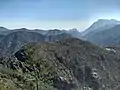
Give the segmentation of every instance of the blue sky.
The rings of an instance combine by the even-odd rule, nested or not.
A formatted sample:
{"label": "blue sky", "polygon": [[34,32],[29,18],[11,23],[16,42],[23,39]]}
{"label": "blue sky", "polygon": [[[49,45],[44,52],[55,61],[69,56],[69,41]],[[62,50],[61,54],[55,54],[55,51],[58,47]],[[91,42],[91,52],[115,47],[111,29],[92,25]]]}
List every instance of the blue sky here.
{"label": "blue sky", "polygon": [[98,19],[115,19],[120,20],[120,0],[0,0],[0,26],[3,26],[9,28],[23,28],[21,27],[29,28],[34,29],[32,28],[51,29],[56,28],[60,29],[64,29],[77,28],[80,30],[84,30],[86,28],[91,24]]}

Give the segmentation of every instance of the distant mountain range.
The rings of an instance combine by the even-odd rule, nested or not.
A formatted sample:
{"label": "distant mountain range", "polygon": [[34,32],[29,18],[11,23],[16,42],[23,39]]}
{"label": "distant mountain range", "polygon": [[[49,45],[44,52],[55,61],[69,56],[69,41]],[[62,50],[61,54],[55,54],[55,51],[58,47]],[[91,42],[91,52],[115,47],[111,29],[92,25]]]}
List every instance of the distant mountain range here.
{"label": "distant mountain range", "polygon": [[56,29],[52,30],[38,30],[40,29],[30,30],[25,28],[10,30],[6,28],[2,27],[0,27],[0,48],[1,54],[10,53],[12,53],[19,49],[20,47],[28,43],[33,42],[53,42],[58,41],[64,39],[66,39],[72,37],[79,37],[80,33],[77,29],[72,29],[68,31],[66,30],[60,30]]}
{"label": "distant mountain range", "polygon": [[120,44],[120,22],[116,20],[110,19],[112,20],[100,19],[99,20],[93,23],[89,28],[82,32],[80,32],[76,29],[64,30],[60,30],[56,29],[52,30],[39,30],[41,29],[30,30],[25,28],[10,30],[6,28],[2,27],[0,27],[0,51],[2,54],[7,53],[12,53],[14,52],[24,45],[31,42],[53,42],[68,38],[73,37],[89,41],[97,45],[113,45]]}
{"label": "distant mountain range", "polygon": [[70,38],[72,36],[66,33],[62,33],[59,29],[59,34],[58,31],[54,30],[56,31],[48,31],[45,35],[35,32],[37,31],[33,32],[32,30],[32,32],[29,30],[19,29],[21,30],[10,31],[12,32],[6,35],[1,35],[0,50],[2,55],[3,54],[8,53],[12,53],[19,49],[20,48],[24,45],[31,42],[53,42],[58,41],[64,39]]}

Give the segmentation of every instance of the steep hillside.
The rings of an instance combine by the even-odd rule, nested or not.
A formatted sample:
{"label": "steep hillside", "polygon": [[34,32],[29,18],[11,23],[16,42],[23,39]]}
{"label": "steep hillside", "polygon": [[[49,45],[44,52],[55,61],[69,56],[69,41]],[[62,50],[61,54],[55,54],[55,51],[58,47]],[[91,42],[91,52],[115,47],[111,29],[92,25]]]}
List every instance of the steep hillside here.
{"label": "steep hillside", "polygon": [[25,29],[18,29],[16,30],[15,30],[9,34],[3,37],[3,34],[1,37],[0,48],[0,52],[2,55],[8,53],[12,53],[19,49],[24,45],[31,42],[53,42],[68,38],[69,38],[72,36],[66,33],[55,34],[55,33],[50,34],[50,33],[45,35],[35,32]]}
{"label": "steep hillside", "polygon": [[99,32],[94,33],[90,34],[92,35],[86,36],[86,40],[87,40],[95,44],[100,45],[116,45],[120,44],[120,25],[116,25],[118,26],[115,26],[112,28],[104,30]]}
{"label": "steep hillside", "polygon": [[113,27],[117,25],[120,25],[120,21],[119,21],[112,19],[111,20],[105,19],[100,19],[98,20],[92,24],[89,28],[82,32],[83,39],[84,38],[88,38],[94,34],[101,31],[104,31]]}
{"label": "steep hillside", "polygon": [[81,31],[80,33],[75,27],[74,29],[70,29],[68,32],[70,35],[76,38],[80,38],[82,34],[81,35]]}
{"label": "steep hillside", "polygon": [[[27,73],[36,73],[37,81],[35,78],[35,81],[39,82],[38,84],[38,88],[45,87],[45,85],[55,88],[58,90],[84,90],[82,89],[89,90],[119,90],[120,88],[120,75],[119,77],[120,72],[119,68],[120,62],[118,57],[116,57],[116,52],[112,52],[107,50],[106,49],[95,46],[88,42],[83,41],[75,38],[70,38],[70,39],[59,41],[55,43],[32,43],[23,47],[22,49],[15,53],[15,55],[16,59],[12,58],[7,60],[3,59],[1,61],[1,65],[10,68],[14,69],[17,74],[16,77],[12,77],[13,81],[13,82],[17,82],[18,86],[17,88],[25,88],[30,90],[34,90],[31,88],[34,87],[34,83],[36,85],[28,75],[30,75]],[[53,82],[52,84],[48,83],[49,80]],[[32,81],[33,85],[29,86],[30,81],[31,83]],[[39,89],[42,90],[51,90],[49,89]],[[16,80],[13,78],[17,78],[18,81],[14,81]],[[16,86],[16,83],[12,84]],[[22,81],[19,81],[19,77],[20,79]],[[21,72],[21,74],[19,73],[17,72]],[[26,78],[25,80],[24,82],[24,78]],[[44,85],[43,83],[44,80]]]}
{"label": "steep hillside", "polygon": [[12,53],[21,48],[21,46],[22,46],[30,42],[39,42],[37,41],[41,42],[45,41],[45,37],[42,35],[37,33],[24,31],[17,31],[12,33],[11,33],[4,37],[2,40],[0,45],[1,53]]}
{"label": "steep hillside", "polygon": [[0,35],[6,35],[14,31],[15,30],[11,30],[4,27],[0,27]]}
{"label": "steep hillside", "polygon": [[0,43],[2,40],[5,36],[6,35],[0,35]]}

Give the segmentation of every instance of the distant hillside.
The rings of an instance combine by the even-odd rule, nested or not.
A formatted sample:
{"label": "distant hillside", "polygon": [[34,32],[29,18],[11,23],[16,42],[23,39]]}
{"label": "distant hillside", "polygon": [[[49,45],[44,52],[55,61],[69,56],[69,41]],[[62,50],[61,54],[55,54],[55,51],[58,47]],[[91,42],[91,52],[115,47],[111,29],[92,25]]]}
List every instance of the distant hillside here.
{"label": "distant hillside", "polygon": [[93,33],[94,35],[94,33],[108,29],[120,24],[120,21],[119,21],[112,19],[111,20],[105,19],[99,19],[99,20],[95,22],[87,29],[82,33],[84,37],[88,37],[88,39],[90,35],[91,37]]}
{"label": "distant hillside", "polygon": [[22,31],[17,31],[19,32],[15,32],[11,33],[4,37],[2,41],[1,40],[0,48],[2,53],[6,52],[4,53],[8,52],[7,53],[11,52],[9,53],[14,52],[17,50],[22,46],[30,42],[39,42],[37,41],[41,42],[45,41],[45,37],[41,34],[39,34],[34,32],[30,33],[32,32]]}
{"label": "distant hillside", "polygon": [[0,35],[0,43],[2,40],[5,36],[6,35]]}
{"label": "distant hillside", "polygon": [[95,44],[100,45],[119,45],[120,43],[120,25],[116,25],[118,26],[115,26],[109,29],[104,30],[99,32],[93,33],[91,35],[87,36],[86,37],[87,40]]}
{"label": "distant hillside", "polygon": [[8,29],[4,27],[0,27],[0,35],[6,35],[10,33],[11,31]]}
{"label": "distant hillside", "polygon": [[70,35],[76,38],[80,38],[82,33],[78,31],[78,30],[74,28],[75,29],[70,29],[68,32]]}
{"label": "distant hillside", "polygon": [[20,47],[24,45],[31,42],[53,42],[57,41],[71,37],[71,35],[64,33],[60,34],[56,35],[58,34],[54,34],[46,35],[48,34],[44,35],[36,32],[31,32],[30,30],[24,29],[17,29],[19,30],[14,30],[16,31],[12,32],[9,34],[3,37],[3,35],[1,35],[0,50],[1,54],[12,53],[19,49]]}

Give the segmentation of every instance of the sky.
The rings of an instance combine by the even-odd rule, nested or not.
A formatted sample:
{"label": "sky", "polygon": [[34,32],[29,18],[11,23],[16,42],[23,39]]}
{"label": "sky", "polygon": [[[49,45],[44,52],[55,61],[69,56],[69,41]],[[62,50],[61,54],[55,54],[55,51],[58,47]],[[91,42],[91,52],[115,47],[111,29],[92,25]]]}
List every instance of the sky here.
{"label": "sky", "polygon": [[94,22],[99,19],[113,19],[120,20],[120,0],[0,0],[0,26],[4,26],[4,27],[12,29],[19,28],[23,28],[36,29],[34,28],[43,29],[69,29],[76,28],[81,31],[81,30],[85,30],[87,28]]}

